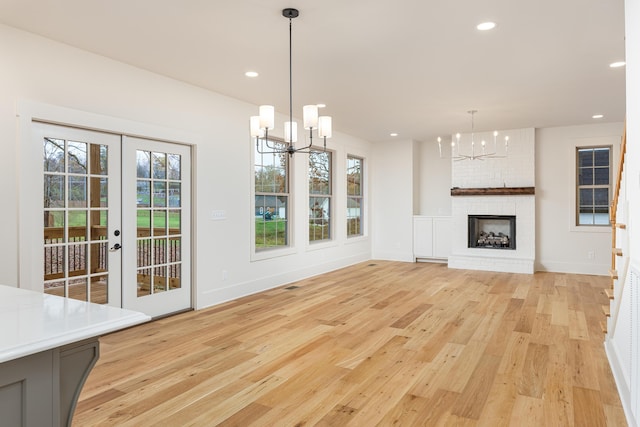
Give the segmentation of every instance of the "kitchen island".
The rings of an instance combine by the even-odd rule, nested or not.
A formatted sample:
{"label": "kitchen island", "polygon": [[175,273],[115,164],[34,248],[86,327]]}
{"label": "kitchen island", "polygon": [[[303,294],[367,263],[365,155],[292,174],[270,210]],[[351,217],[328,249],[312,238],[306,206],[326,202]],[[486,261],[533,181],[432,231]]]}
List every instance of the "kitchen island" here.
{"label": "kitchen island", "polygon": [[0,424],[4,426],[70,426],[77,399],[86,379],[99,357],[99,336],[148,321],[150,317],[139,312],[60,297],[18,288],[0,285]]}

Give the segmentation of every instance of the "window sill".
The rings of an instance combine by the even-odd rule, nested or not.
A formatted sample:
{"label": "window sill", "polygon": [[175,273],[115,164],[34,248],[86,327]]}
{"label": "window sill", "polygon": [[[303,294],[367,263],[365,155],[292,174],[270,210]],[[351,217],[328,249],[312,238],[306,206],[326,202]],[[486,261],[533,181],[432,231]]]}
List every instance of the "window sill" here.
{"label": "window sill", "polygon": [[337,247],[338,245],[335,239],[331,240],[323,241],[312,242],[308,242],[306,247],[306,251],[309,252],[325,249],[333,247]]}
{"label": "window sill", "polygon": [[287,256],[292,255],[296,253],[296,249],[292,247],[285,247],[287,248],[271,249],[267,249],[259,251],[254,250],[251,255],[251,262],[265,260]]}
{"label": "window sill", "polygon": [[570,228],[570,232],[591,233],[611,233],[611,225],[601,225],[597,226],[591,225],[571,225]]}

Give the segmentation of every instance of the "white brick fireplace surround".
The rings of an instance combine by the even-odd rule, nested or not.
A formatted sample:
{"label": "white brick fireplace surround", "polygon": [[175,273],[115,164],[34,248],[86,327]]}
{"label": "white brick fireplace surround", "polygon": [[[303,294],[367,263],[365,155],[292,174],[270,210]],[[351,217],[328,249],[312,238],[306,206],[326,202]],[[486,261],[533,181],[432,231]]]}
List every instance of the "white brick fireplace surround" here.
{"label": "white brick fireplace surround", "polygon": [[[534,274],[535,254],[535,194],[481,195],[461,195],[452,197],[452,229],[451,254],[448,260],[449,268]],[[535,129],[502,130],[501,135],[509,135],[510,139],[507,158],[455,161],[452,165],[452,182],[454,189],[479,189],[480,194],[484,189],[497,189],[507,192],[510,188],[535,187]],[[468,215],[516,215],[516,250],[502,249],[469,248],[468,243]],[[475,141],[492,138],[491,133],[475,133]],[[463,141],[465,136],[470,139],[470,135],[463,135]]]}

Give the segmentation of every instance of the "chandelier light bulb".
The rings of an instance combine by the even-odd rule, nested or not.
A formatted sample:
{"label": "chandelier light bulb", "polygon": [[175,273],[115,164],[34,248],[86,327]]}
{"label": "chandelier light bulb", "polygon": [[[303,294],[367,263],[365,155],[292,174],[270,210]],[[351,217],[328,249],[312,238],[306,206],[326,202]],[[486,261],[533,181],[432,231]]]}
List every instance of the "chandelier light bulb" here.
{"label": "chandelier light bulb", "polygon": [[264,136],[264,132],[263,131],[260,127],[260,116],[251,116],[250,119],[250,129],[251,137],[254,137],[259,138]]}
{"label": "chandelier light bulb", "polygon": [[303,117],[304,127],[306,130],[318,128],[318,109],[317,105],[304,105],[303,108]]}
{"label": "chandelier light bulb", "polygon": [[297,141],[297,137],[298,133],[297,128],[297,122],[293,121],[294,122],[287,121],[286,123],[285,121],[284,132],[284,136],[285,142],[292,143],[298,142]]}
{"label": "chandelier light bulb", "polygon": [[262,105],[259,107],[260,127],[262,129],[270,130],[274,129],[275,119],[275,110],[274,106],[270,105]]}
{"label": "chandelier light bulb", "polygon": [[329,116],[320,116],[318,119],[318,133],[319,137],[326,138],[332,138],[332,118]]}

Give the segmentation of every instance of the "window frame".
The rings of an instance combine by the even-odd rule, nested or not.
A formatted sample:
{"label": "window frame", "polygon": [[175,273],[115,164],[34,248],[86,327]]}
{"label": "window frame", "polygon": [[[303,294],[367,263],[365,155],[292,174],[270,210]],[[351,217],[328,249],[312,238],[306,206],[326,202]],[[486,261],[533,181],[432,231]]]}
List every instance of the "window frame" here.
{"label": "window frame", "polygon": [[[265,151],[269,151],[264,138],[259,138],[258,141],[253,140],[253,150],[251,165],[251,208],[252,212],[251,219],[251,248],[252,260],[257,260],[270,258],[290,254],[296,249],[293,246],[293,224],[292,220],[293,202],[292,176],[294,163],[287,153],[271,153],[259,154],[256,144],[261,144],[261,150]],[[256,205],[256,198],[261,196],[278,198],[282,197],[286,198],[285,219],[280,222],[284,222],[285,232],[284,236],[285,244],[282,245],[258,247],[257,209],[260,207]],[[256,168],[265,166],[265,162],[257,156],[282,156],[286,163],[284,167],[285,177],[285,192],[273,192],[257,191],[256,180]],[[268,142],[278,144],[286,144],[282,138],[268,136]]]}
{"label": "window frame", "polygon": [[[335,240],[334,220],[335,202],[334,196],[335,190],[334,184],[335,154],[333,151],[317,147],[312,147],[308,156],[307,169],[307,176],[308,180],[307,191],[308,211],[307,218],[308,230],[307,237],[309,245],[317,246],[323,243],[329,243]],[[312,191],[311,161],[311,157],[313,153],[328,155],[327,175],[328,181],[328,191],[325,193]],[[328,235],[326,238],[312,239],[311,232],[312,222],[318,220],[313,216],[312,209],[312,199],[328,199],[328,209],[322,211],[326,213],[326,226],[328,229]],[[323,214],[322,221],[325,221]]]}
{"label": "window frame", "polygon": [[[613,179],[613,166],[614,146],[607,144],[597,144],[599,145],[575,146],[574,203],[573,216],[574,214],[573,226],[577,228],[584,229],[587,227],[595,229],[606,229],[611,226],[610,217],[611,219],[611,205],[613,188],[612,183]],[[588,206],[580,204],[580,190],[589,189],[593,190],[605,188],[608,190],[607,211],[607,223],[595,223],[595,216],[594,223],[580,223],[581,206]],[[596,166],[594,161],[591,166],[585,167],[580,167],[580,151],[590,151],[595,158],[595,150],[607,149],[608,153],[608,172],[607,176],[608,184],[595,184],[595,171],[604,167]],[[580,184],[580,176],[581,170],[591,168],[594,179],[593,184]],[[598,206],[593,199],[592,205],[587,205],[593,208],[592,216],[596,214],[595,210]]]}
{"label": "window frame", "polygon": [[[365,237],[365,217],[364,212],[365,208],[364,203],[365,199],[364,194],[365,194],[364,187],[365,179],[364,175],[365,161],[364,157],[350,154],[347,154],[345,167],[346,201],[346,234],[347,240]],[[349,162],[352,160],[356,160],[360,162],[360,171],[359,194],[350,194],[350,183],[349,179],[350,173],[350,167]],[[359,217],[354,217],[350,216],[349,211],[350,210],[349,201],[353,198],[359,200]],[[348,231],[350,230],[349,221],[354,218],[359,218],[359,233],[355,234],[352,234]]]}

